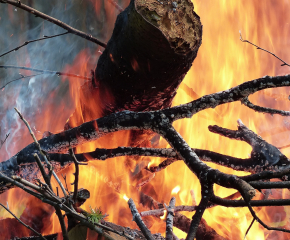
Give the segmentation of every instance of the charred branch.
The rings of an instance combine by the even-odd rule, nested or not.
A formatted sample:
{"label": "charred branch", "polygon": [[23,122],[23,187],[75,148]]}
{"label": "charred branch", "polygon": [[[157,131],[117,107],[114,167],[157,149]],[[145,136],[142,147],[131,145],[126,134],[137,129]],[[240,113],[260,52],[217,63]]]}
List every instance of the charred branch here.
{"label": "charred branch", "polygon": [[[208,226],[205,220],[201,219],[197,230],[196,237],[197,240],[225,240],[224,238],[217,234],[215,230]],[[181,230],[187,234],[190,228],[191,220],[178,212],[175,212],[173,220],[173,226]],[[140,198],[139,203],[148,208],[152,210],[157,210],[163,208],[163,204],[155,200],[151,197],[141,192],[140,194]]]}
{"label": "charred branch", "polygon": [[135,205],[134,201],[130,198],[128,201],[128,204],[131,211],[133,217],[133,221],[135,221],[142,232],[146,238],[148,240],[154,240],[154,239],[150,231],[147,227],[142,220],[142,219]]}

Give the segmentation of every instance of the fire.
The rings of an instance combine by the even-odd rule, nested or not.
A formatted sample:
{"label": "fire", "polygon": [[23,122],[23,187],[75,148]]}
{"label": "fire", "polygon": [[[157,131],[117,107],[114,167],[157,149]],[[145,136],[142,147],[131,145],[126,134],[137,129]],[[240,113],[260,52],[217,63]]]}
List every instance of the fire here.
{"label": "fire", "polygon": [[129,199],[126,195],[125,193],[123,196],[123,198],[127,203]]}
{"label": "fire", "polygon": [[177,194],[180,190],[180,186],[179,185],[177,186],[176,187],[172,189],[171,194]]}
{"label": "fire", "polygon": [[162,216],[160,216],[160,219],[164,220],[166,217],[166,210],[164,210],[164,212]]}
{"label": "fire", "polygon": [[[201,18],[203,26],[203,42],[192,68],[185,78],[184,83],[195,91],[197,95],[201,96],[230,88],[246,81],[266,75],[276,75],[289,73],[289,69],[280,67],[279,62],[266,53],[257,50],[253,47],[239,41],[239,29],[245,38],[250,40],[271,51],[287,61],[289,32],[290,4],[286,1],[226,1],[194,0],[195,10]],[[236,129],[236,121],[239,117],[244,124],[267,140],[277,146],[283,146],[288,141],[289,135],[287,128],[288,120],[279,116],[272,116],[256,113],[238,103],[231,103],[207,110],[195,115],[190,119],[185,119],[175,122],[174,126],[191,147],[209,150],[236,157],[247,158],[251,151],[250,146],[243,142],[231,140],[209,132],[207,126],[216,124],[231,129]],[[134,199],[139,197],[132,189],[130,175],[134,170],[136,162],[125,157],[121,157],[102,161],[90,161],[88,166],[80,166],[80,180],[79,187],[89,188],[92,197],[84,204],[84,209],[89,210],[89,206],[96,207],[102,207],[103,211],[109,214],[108,220],[124,226],[133,226],[130,210],[127,205],[128,198],[125,192]],[[176,194],[176,205],[192,205],[194,201],[199,204],[201,188],[198,180],[181,160],[161,171],[146,185],[140,190],[155,194],[156,200],[168,203],[172,194]],[[220,235],[233,239],[243,239],[246,231],[252,220],[247,208],[233,208],[215,207],[205,211],[204,218],[210,226],[216,230]],[[81,113],[81,104],[76,100],[81,97],[79,89],[84,82],[78,80],[63,78],[63,82],[69,81],[70,98],[75,102],[68,108],[63,102],[56,106],[51,106],[46,109],[45,114],[36,118],[36,128],[41,132],[48,131],[57,132],[62,130],[65,122],[75,109],[79,117],[72,124],[76,126],[85,121],[85,117]],[[128,145],[129,133],[124,131],[95,142],[82,145],[77,148],[77,152],[93,151],[96,147],[109,148]],[[85,50],[80,52],[72,64],[63,69],[64,72],[74,72],[80,75],[89,75],[90,70],[95,68],[95,64],[90,61],[91,55],[98,56],[102,53],[98,50],[89,53]],[[267,92],[256,94],[250,98],[254,103],[286,110],[288,106],[286,101],[270,98],[271,94],[280,94],[289,95],[287,89],[266,90]],[[15,201],[15,195],[21,191],[16,188],[1,196],[4,202],[9,201],[10,210],[16,210],[20,204],[25,205],[27,200]],[[266,239],[269,232],[254,223],[247,236],[248,239],[259,240]],[[194,100],[180,88],[173,104],[174,106]],[[258,214],[269,224],[275,213],[264,207]],[[116,13],[113,6],[105,0],[106,7],[111,9],[108,20],[109,30],[113,27]],[[234,190],[215,186],[215,193],[222,198],[232,194]],[[101,99],[91,101],[91,110],[94,110],[94,118],[100,117],[99,106]],[[209,165],[229,174],[246,175],[247,173],[239,172],[209,163]],[[73,172],[73,165],[63,171],[69,184],[74,181]],[[45,233],[59,232],[60,228],[56,217],[52,216],[52,227]],[[13,149],[15,153],[31,141],[28,134],[24,133],[26,139]],[[148,167],[159,163],[163,159],[155,158],[150,161]],[[94,0],[96,13],[100,13],[101,5]],[[185,237],[184,233],[175,229],[175,233],[181,238]],[[290,156],[290,147],[282,150],[286,156]],[[160,232],[162,228],[152,225],[153,232]],[[275,134],[275,126],[279,126],[282,130],[279,134]],[[163,139],[159,147],[170,147]],[[277,239],[283,239],[283,235],[277,232]],[[52,118],[56,113],[62,113],[57,119]],[[194,213],[183,213],[190,218]],[[52,98],[56,95],[56,91],[50,94]],[[287,217],[289,210],[285,207]],[[192,198],[191,191],[195,194]]]}

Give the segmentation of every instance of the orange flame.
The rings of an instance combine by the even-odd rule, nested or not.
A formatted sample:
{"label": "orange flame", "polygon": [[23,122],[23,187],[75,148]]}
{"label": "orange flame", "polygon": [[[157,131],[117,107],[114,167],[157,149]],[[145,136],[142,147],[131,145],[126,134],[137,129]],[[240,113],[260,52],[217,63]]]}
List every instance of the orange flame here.
{"label": "orange flame", "polygon": [[[281,68],[280,63],[265,52],[257,51],[253,46],[243,43],[239,39],[239,30],[241,30],[243,37],[275,53],[283,59],[289,60],[288,46],[290,15],[290,5],[289,1],[270,0],[266,1],[226,1],[194,0],[195,10],[201,18],[203,26],[203,42],[192,68],[186,76],[183,83],[192,89],[199,96],[225,90],[249,80],[266,75],[276,75],[289,73],[288,68]],[[244,124],[270,142],[282,147],[289,140],[288,120],[279,116],[272,116],[256,113],[238,103],[231,103],[219,106],[214,109],[209,109],[195,115],[190,119],[180,120],[174,123],[174,127],[191,146],[195,148],[205,149],[240,158],[247,158],[251,151],[251,147],[244,142],[231,140],[208,131],[208,125],[216,124],[229,129],[236,129],[236,121],[239,117]],[[128,198],[125,192],[134,199],[138,199],[138,192],[132,190],[131,178],[137,164],[134,160],[124,157],[120,157],[101,161],[90,161],[88,166],[80,166],[80,187],[88,188],[92,195],[84,205],[85,210],[89,210],[89,206],[96,207],[102,207],[103,211],[109,214],[108,220],[120,225],[135,227],[131,220],[131,214],[127,204]],[[176,194],[176,205],[190,205],[200,201],[201,188],[198,180],[182,161],[177,161],[158,173],[148,184],[141,188],[146,194],[154,196],[159,202],[169,202],[171,195]],[[215,207],[206,210],[203,216],[207,223],[221,235],[230,239],[243,239],[246,231],[252,220],[251,216],[246,208],[233,208]],[[75,109],[79,114],[73,125],[78,125],[87,119],[81,113],[81,105],[77,100],[81,97],[86,97],[89,102],[91,97],[81,96],[79,89],[84,82],[69,78],[70,96],[75,102],[68,108],[64,103],[48,108],[45,114],[37,117],[37,129],[42,132],[48,130],[55,132],[61,131],[66,120]],[[128,145],[129,133],[123,131],[96,142],[85,144],[77,148],[77,152],[93,151],[96,147],[111,148]],[[288,102],[281,99],[268,97],[277,94],[288,96],[289,89],[266,90],[251,97],[251,100],[255,103],[285,110],[289,108]],[[95,69],[95,62],[89,61],[92,55],[99,56],[101,52],[89,53],[84,50],[78,55],[73,63],[65,68],[63,72],[75,72],[79,74],[88,76],[91,69]],[[259,240],[266,239],[268,232],[255,222],[248,234],[248,239]],[[14,199],[21,192],[16,189],[2,195],[4,203],[9,199],[9,207],[15,213],[20,203]],[[172,105],[177,105],[194,100],[180,87]],[[262,208],[259,212],[259,216],[268,223],[272,222],[273,217],[277,215],[274,208]],[[105,1],[105,8],[110,10],[108,17],[108,33],[113,28],[116,15],[114,7]],[[235,192],[233,189],[227,189],[214,185],[214,191],[218,196],[225,197]],[[215,164],[206,163],[212,167],[229,174],[246,175],[247,173],[235,171]],[[44,233],[61,232],[60,228],[55,215],[51,218],[52,226]],[[101,99],[91,102],[91,109],[98,117]],[[73,182],[73,165],[62,172],[67,175],[67,183]],[[164,222],[162,226],[153,224],[151,231],[160,232],[164,230]],[[148,165],[157,164],[163,159],[153,158]],[[101,6],[97,1],[91,1],[95,3],[96,13],[100,12]],[[290,214],[289,208],[285,207],[280,211],[285,211],[288,221]],[[179,238],[185,237],[181,231],[173,229]],[[159,147],[170,147],[165,141],[161,140]],[[283,233],[277,233],[277,239],[285,239]],[[285,155],[290,155],[290,148],[282,150]],[[27,200],[23,197],[20,204],[25,206]],[[21,144],[32,142],[28,137]],[[290,198],[287,191],[283,191],[283,196]],[[194,213],[184,213],[190,219]],[[283,220],[275,224],[290,224]],[[280,132],[275,131],[275,126],[279,126]],[[56,119],[55,112],[61,113]],[[137,68],[138,66],[133,60],[132,64]],[[190,195],[191,189],[195,196]]]}

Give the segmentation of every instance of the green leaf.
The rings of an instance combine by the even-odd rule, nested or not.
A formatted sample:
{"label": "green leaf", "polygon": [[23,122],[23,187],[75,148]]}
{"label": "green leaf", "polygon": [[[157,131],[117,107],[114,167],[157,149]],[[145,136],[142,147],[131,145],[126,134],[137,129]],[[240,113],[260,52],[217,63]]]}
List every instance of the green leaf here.
{"label": "green leaf", "polygon": [[76,226],[69,231],[68,234],[69,240],[86,240],[87,238],[87,227],[85,226],[78,225]]}
{"label": "green leaf", "polygon": [[105,217],[108,215],[102,213],[101,208],[97,208],[93,209],[90,205],[90,211],[92,212],[87,215],[89,221],[94,224],[97,223],[101,222],[99,221],[106,218]]}

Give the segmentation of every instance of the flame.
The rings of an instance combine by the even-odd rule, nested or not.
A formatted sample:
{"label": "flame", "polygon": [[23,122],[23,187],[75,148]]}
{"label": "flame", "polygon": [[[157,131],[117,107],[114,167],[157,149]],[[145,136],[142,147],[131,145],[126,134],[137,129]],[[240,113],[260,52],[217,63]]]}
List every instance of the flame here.
{"label": "flame", "polygon": [[176,187],[172,189],[171,194],[177,194],[180,190],[180,186],[179,185],[177,186]]}
{"label": "flame", "polygon": [[[183,83],[196,92],[196,97],[228,89],[249,80],[266,75],[279,75],[289,73],[288,68],[280,67],[280,62],[264,52],[256,50],[254,47],[239,40],[239,30],[241,30],[243,37],[271,51],[287,61],[289,59],[288,48],[290,13],[290,3],[286,1],[271,0],[267,1],[226,1],[194,0],[195,10],[201,18],[203,26],[203,42],[192,68],[186,76]],[[240,158],[247,158],[251,151],[251,147],[244,142],[231,140],[208,131],[208,125],[217,125],[231,129],[237,129],[236,120],[241,119],[245,125],[260,135],[266,140],[278,146],[286,145],[289,138],[289,120],[282,117],[256,113],[238,103],[232,103],[219,106],[214,109],[209,109],[195,115],[190,119],[180,120],[174,123],[174,128],[178,131],[191,147],[205,149]],[[80,178],[79,187],[89,188],[91,196],[83,206],[88,212],[89,206],[96,207],[102,207],[103,211],[109,214],[108,220],[117,224],[134,227],[127,203],[128,199],[127,194],[134,199],[138,199],[138,193],[132,189],[130,176],[136,165],[135,161],[125,157],[121,157],[100,161],[90,161],[88,166],[80,166]],[[177,161],[158,173],[148,184],[141,188],[146,194],[154,196],[159,202],[169,202],[171,195],[176,194],[176,205],[191,205],[195,202],[199,204],[201,188],[198,180],[182,161]],[[70,99],[72,103],[68,106],[63,102],[59,102],[58,106],[46,105],[46,111],[35,119],[37,130],[41,132],[47,131],[56,132],[62,131],[64,124],[75,109],[78,118],[73,119],[71,125],[76,126],[88,120],[82,115],[81,104],[77,99],[82,98],[90,104],[90,111],[95,113],[88,117],[95,118],[101,115],[99,105],[102,99],[96,99],[79,92],[80,87],[86,82],[70,78],[62,77],[63,83],[69,83]],[[203,216],[207,223],[221,235],[230,239],[243,239],[246,231],[252,220],[247,208],[235,208],[216,207],[206,210]],[[98,49],[94,52],[84,50],[79,53],[72,64],[66,66],[63,72],[72,72],[82,75],[89,76],[90,70],[96,68],[94,59],[102,53]],[[256,104],[287,110],[288,106],[285,99],[269,97],[279,94],[278,96],[289,96],[288,89],[282,88],[257,93],[249,98]],[[77,152],[93,151],[96,147],[109,148],[128,145],[129,133],[122,131],[93,143],[88,143],[78,147]],[[9,201],[9,208],[16,213],[20,205],[25,206],[28,200],[27,194],[22,194],[21,200],[14,197],[19,195],[21,191],[17,188],[1,195],[1,202]],[[259,240],[265,240],[269,233],[255,222],[247,236],[248,239]],[[116,15],[116,9],[106,0],[103,4],[109,13],[106,20],[108,24],[108,32],[112,32]],[[274,208],[259,208],[259,215],[267,224],[272,224],[273,217],[278,215]],[[185,89],[180,87],[172,105],[177,105],[194,100],[186,94]],[[10,146],[15,153],[32,141],[26,131],[21,129],[18,134],[23,135],[23,140],[16,146]],[[52,225],[44,231],[47,234],[61,231],[57,218],[54,214],[51,218]],[[226,189],[215,185],[214,190],[217,196],[224,197],[236,192],[232,189]],[[210,166],[224,172],[241,176],[247,174],[213,164],[206,163]],[[73,165],[61,172],[66,175],[68,184],[74,182]],[[152,224],[151,232],[164,232],[164,225]],[[95,4],[96,16],[100,12],[102,7],[99,2],[90,0]],[[154,158],[148,163],[148,168],[154,164],[160,163],[162,159]],[[177,229],[173,229],[179,238],[185,238],[184,233]],[[284,207],[281,212],[285,211],[288,220],[290,215],[289,207]],[[276,232],[276,239],[285,239],[283,233]],[[159,147],[170,147],[165,141],[161,140]],[[290,147],[282,150],[285,155],[290,155]],[[280,220],[277,224],[290,224],[279,216]],[[56,89],[49,97],[54,98],[59,94]],[[284,190],[282,195],[289,198],[289,194]],[[139,67],[133,58],[132,66]],[[185,213],[190,219],[194,213]],[[9,17],[14,18],[9,7]],[[274,130],[278,125],[280,133]],[[142,206],[137,206],[138,210],[142,210]],[[22,209],[17,213],[20,216]],[[191,189],[194,196],[190,195]]]}
{"label": "flame", "polygon": [[166,216],[166,212],[168,211],[164,210],[163,213],[162,217],[161,215],[160,218],[161,220],[165,220]]}
{"label": "flame", "polygon": [[123,198],[127,203],[129,199],[126,195],[125,193],[123,196]]}

